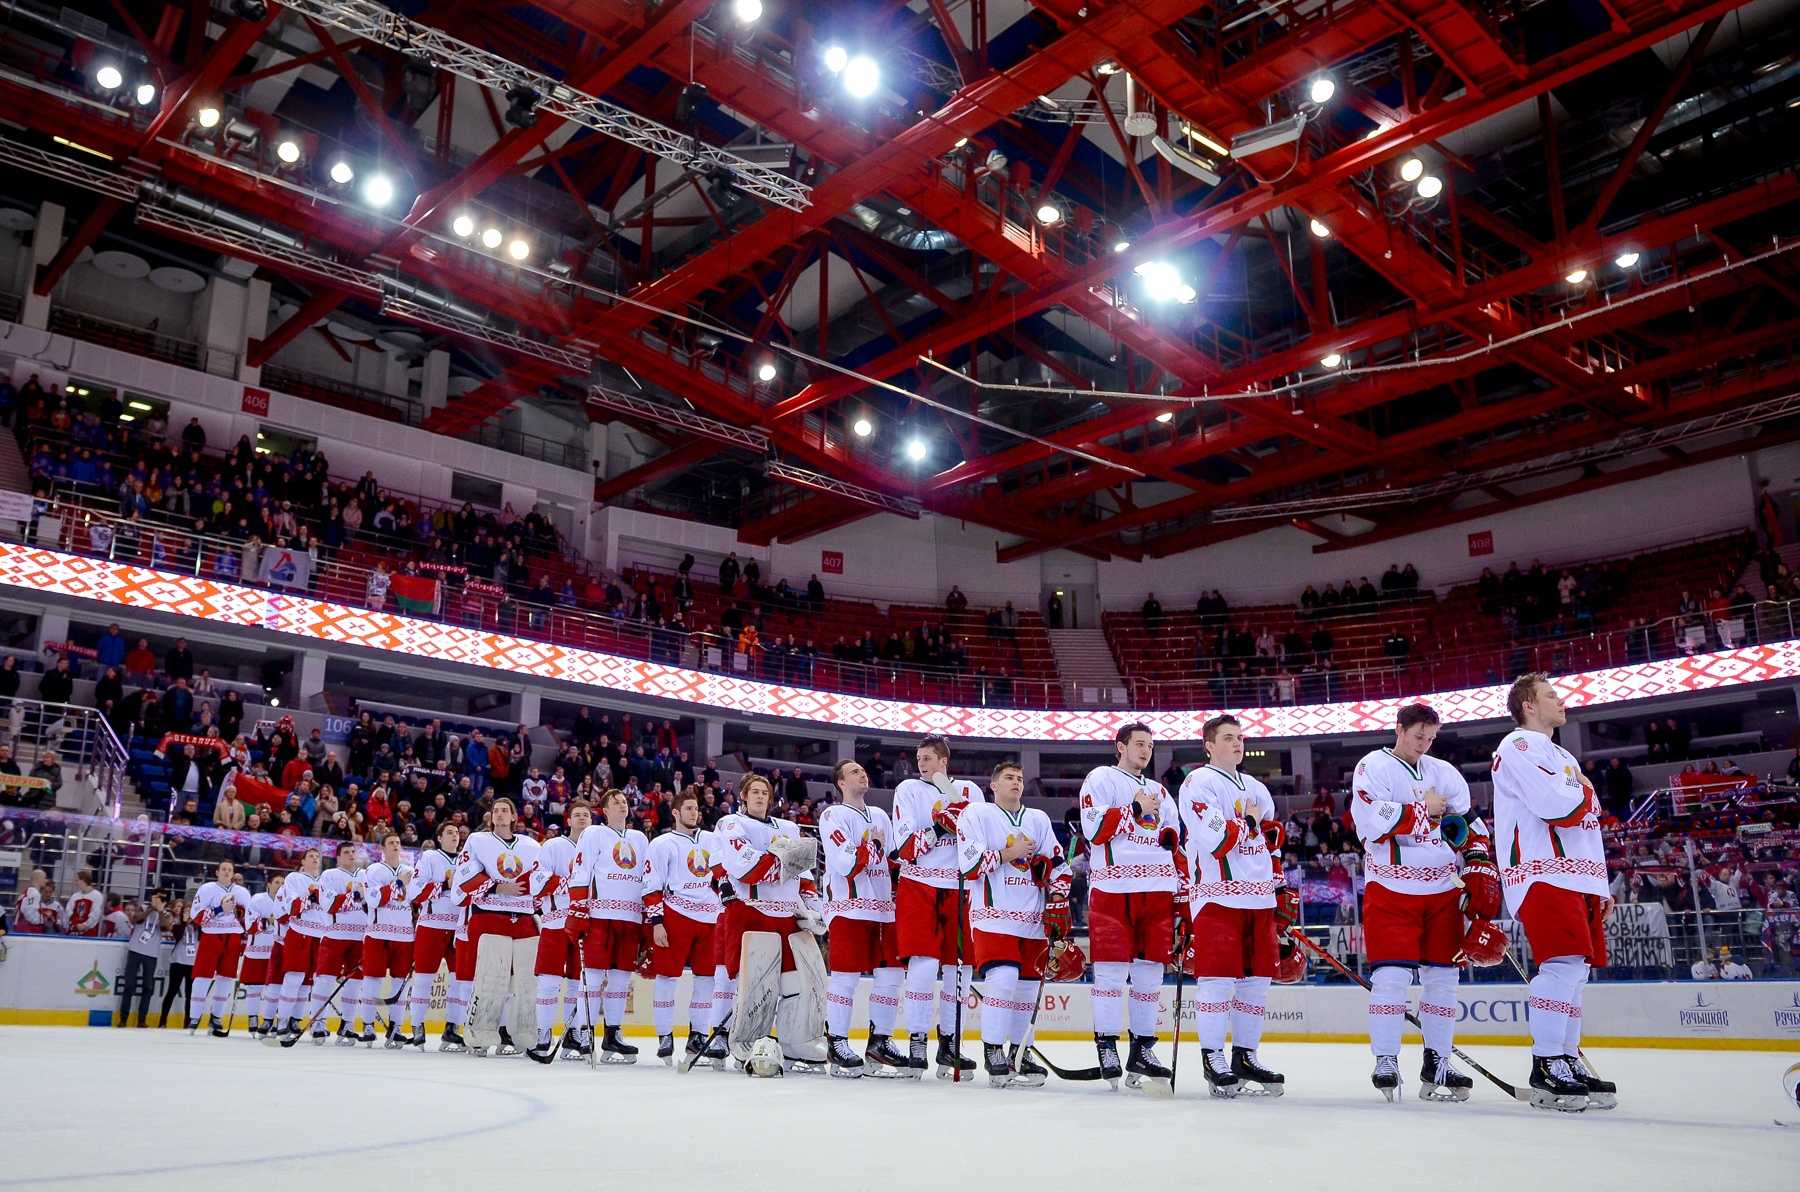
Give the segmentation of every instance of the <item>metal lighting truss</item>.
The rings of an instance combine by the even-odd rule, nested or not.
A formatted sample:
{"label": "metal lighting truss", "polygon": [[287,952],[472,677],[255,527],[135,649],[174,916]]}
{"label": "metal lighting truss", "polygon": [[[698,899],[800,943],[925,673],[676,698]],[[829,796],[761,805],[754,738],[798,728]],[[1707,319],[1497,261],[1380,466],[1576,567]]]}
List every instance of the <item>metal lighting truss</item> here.
{"label": "metal lighting truss", "polygon": [[832,495],[916,520],[921,516],[921,507],[918,501],[908,497],[896,496],[850,483],[815,471],[774,460],[767,460],[762,471],[767,477]]}
{"label": "metal lighting truss", "polygon": [[194,218],[161,208],[140,204],[135,217],[140,226],[185,240],[201,242],[247,259],[260,261],[284,270],[301,274],[349,292],[372,298],[382,297],[385,279],[379,274],[354,267],[214,222]]}
{"label": "metal lighting truss", "polygon": [[1372,492],[1365,496],[1339,496],[1266,503],[1223,506],[1211,511],[1210,520],[1215,523],[1270,518],[1285,519],[1446,499],[1467,490],[1510,483],[1644,451],[1678,446],[1688,441],[1800,415],[1800,391],[1753,404],[1667,426],[1630,431],[1611,440],[1510,465],[1401,488]]}
{"label": "metal lighting truss", "polygon": [[585,378],[592,371],[593,359],[590,354],[488,326],[441,311],[435,311],[399,297],[386,295],[380,306],[381,313],[419,325],[443,331],[552,364]]}
{"label": "metal lighting truss", "polygon": [[109,196],[127,203],[137,201],[140,185],[137,180],[121,174],[88,166],[65,157],[15,141],[0,137],[0,162]]}
{"label": "metal lighting truss", "polygon": [[715,169],[731,172],[734,186],[760,199],[797,212],[810,205],[810,188],[771,169],[710,145],[437,30],[411,21],[374,0],[282,0],[282,6],[325,24],[430,63],[484,87],[502,91],[525,87],[538,95],[535,109],[586,126],[680,166],[703,174]]}
{"label": "metal lighting truss", "polygon": [[769,439],[766,432],[752,428],[745,428],[666,405],[642,396],[625,393],[596,385],[589,388],[588,403],[601,408],[629,415],[688,432],[698,436],[744,448],[761,454],[769,449]]}

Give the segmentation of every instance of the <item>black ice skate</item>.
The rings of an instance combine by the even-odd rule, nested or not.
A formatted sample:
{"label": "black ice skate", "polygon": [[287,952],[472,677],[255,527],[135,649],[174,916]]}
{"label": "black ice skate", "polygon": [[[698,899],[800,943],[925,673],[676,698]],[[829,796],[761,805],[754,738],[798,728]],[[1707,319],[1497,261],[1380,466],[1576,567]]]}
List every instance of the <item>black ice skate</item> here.
{"label": "black ice skate", "polygon": [[636,1064],[638,1055],[638,1047],[624,1043],[620,1027],[615,1025],[605,1025],[601,1048],[601,1062],[616,1064]]}
{"label": "black ice skate", "polygon": [[560,1043],[560,1051],[562,1060],[577,1061],[586,1059],[592,1053],[592,1044],[586,1028],[570,1027],[565,1030]]}
{"label": "black ice skate", "polygon": [[690,1069],[697,1060],[704,1052],[706,1041],[706,1032],[690,1029],[684,1048],[684,1058],[686,1068]]}
{"label": "black ice skate", "polygon": [[1598,1078],[1588,1066],[1584,1056],[1564,1056],[1572,1075],[1577,1081],[1586,1086],[1590,1108],[1608,1110],[1617,1107],[1616,1084]]}
{"label": "black ice skate", "polygon": [[938,1037],[938,1047],[935,1059],[937,1077],[941,1080],[961,1079],[966,1081],[977,1067],[974,1061],[962,1055],[953,1047],[951,1038],[940,1031]]}
{"label": "black ice skate", "polygon": [[316,1046],[324,1046],[330,1038],[330,1031],[324,1026],[321,1024],[315,1026],[311,1033],[311,1041]]}
{"label": "black ice skate", "polygon": [[1559,1056],[1534,1056],[1532,1070],[1529,1078],[1530,1102],[1535,1107],[1571,1113],[1584,1111],[1589,1105],[1587,1085],[1575,1077],[1565,1057]]}
{"label": "black ice skate", "polygon": [[864,1060],[850,1048],[847,1038],[827,1035],[826,1039],[827,1045],[827,1061],[829,1073],[832,1077],[851,1078],[860,1078],[864,1073]]}
{"label": "black ice skate", "polygon": [[927,1034],[908,1035],[909,1047],[907,1077],[920,1080],[929,1068],[929,1038]]}
{"label": "black ice skate", "polygon": [[1021,1047],[1015,1046],[1011,1052],[1012,1067],[1015,1075],[1011,1087],[1020,1088],[1034,1088],[1042,1086],[1049,1075],[1048,1070],[1037,1061],[1028,1050],[1021,1052]]}
{"label": "black ice skate", "polygon": [[726,1071],[731,1060],[729,1031],[721,1028],[702,1052],[701,1058],[710,1062],[716,1071]]}
{"label": "black ice skate", "polygon": [[674,1036],[672,1032],[658,1035],[657,1058],[667,1066],[674,1066]]}
{"label": "black ice skate", "polygon": [[1425,1048],[1421,1075],[1420,1100],[1462,1102],[1468,1100],[1473,1086],[1472,1079],[1451,1066],[1448,1057],[1440,1055],[1430,1048]]}
{"label": "black ice skate", "polygon": [[554,1063],[556,1052],[556,1043],[554,1037],[550,1031],[541,1031],[539,1035],[536,1045],[526,1051],[527,1058],[539,1063],[547,1065]]}
{"label": "black ice skate", "polygon": [[499,1043],[494,1049],[493,1053],[496,1057],[507,1058],[515,1057],[521,1054],[521,1050],[512,1039],[506,1027],[498,1028]]}
{"label": "black ice skate", "polygon": [[406,1045],[416,1047],[422,1051],[428,1043],[423,1025],[417,1025],[412,1036],[402,1040]]}
{"label": "black ice skate", "polygon": [[340,1023],[340,1027],[335,1033],[337,1046],[344,1047],[354,1047],[362,1040],[347,1020]]}
{"label": "black ice skate", "polygon": [[184,1016],[184,1025],[189,1034],[192,1035],[196,1033],[201,1023],[201,1019],[193,1016]]}
{"label": "black ice skate", "polygon": [[467,1044],[460,1032],[457,1025],[447,1023],[444,1028],[440,1039],[439,1050],[445,1053],[459,1053],[467,1050]]}
{"label": "black ice skate", "polygon": [[229,1038],[229,1032],[217,1014],[210,1017],[210,1035],[215,1038]]}
{"label": "black ice skate", "polygon": [[1285,1090],[1285,1079],[1283,1075],[1267,1069],[1261,1065],[1256,1049],[1233,1046],[1232,1052],[1231,1069],[1239,1081],[1240,1092],[1245,1095],[1282,1096]]}
{"label": "black ice skate", "polygon": [[398,1022],[390,1022],[386,1034],[384,1044],[384,1050],[399,1050],[408,1045],[409,1039],[401,1030]]}
{"label": "black ice skate", "polygon": [[1403,1083],[1398,1069],[1397,1056],[1377,1056],[1376,1063],[1371,1079],[1373,1087],[1380,1091],[1389,1103],[1396,1103],[1401,1099]]}
{"label": "black ice skate", "polygon": [[1115,1091],[1118,1087],[1120,1079],[1124,1072],[1117,1050],[1118,1036],[1096,1034],[1094,1038],[1102,1077]]}
{"label": "black ice skate", "polygon": [[1148,1081],[1152,1088],[1144,1090],[1156,1095],[1154,1090],[1167,1094],[1172,1092],[1173,1072],[1160,1063],[1153,1050],[1157,1040],[1156,1036],[1141,1036],[1133,1035],[1130,1039],[1130,1046],[1126,1064],[1124,1082],[1128,1089],[1142,1089]]}
{"label": "black ice skate", "polygon": [[365,1026],[362,1031],[359,1040],[363,1045],[372,1049],[377,1040],[377,1035],[372,1026]]}
{"label": "black ice skate", "polygon": [[987,1074],[990,1088],[1006,1088],[1012,1081],[1014,1074],[1003,1045],[984,1042],[984,1067]]}
{"label": "black ice skate", "polygon": [[1231,1065],[1222,1049],[1202,1049],[1203,1070],[1211,1096],[1224,1099],[1234,1099],[1239,1093],[1239,1077],[1231,1070]]}
{"label": "black ice skate", "polygon": [[865,1071],[871,1076],[883,1078],[903,1078],[909,1075],[909,1065],[907,1057],[895,1048],[889,1036],[871,1033],[865,1052]]}

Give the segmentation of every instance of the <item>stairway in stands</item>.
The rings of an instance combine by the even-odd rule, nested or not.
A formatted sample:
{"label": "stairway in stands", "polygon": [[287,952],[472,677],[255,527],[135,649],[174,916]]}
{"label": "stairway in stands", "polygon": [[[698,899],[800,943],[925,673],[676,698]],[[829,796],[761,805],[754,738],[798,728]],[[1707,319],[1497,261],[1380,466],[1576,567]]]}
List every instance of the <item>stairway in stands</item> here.
{"label": "stairway in stands", "polygon": [[[1753,558],[1746,566],[1739,580],[1758,601],[1768,599],[1768,591],[1761,578],[1760,564]],[[1777,554],[1782,563],[1786,564],[1791,573],[1800,574],[1800,543],[1788,543],[1777,548]]]}
{"label": "stairway in stands", "polygon": [[31,487],[29,469],[13,434],[0,427],[0,491],[29,492]]}
{"label": "stairway in stands", "polygon": [[1103,630],[1095,628],[1047,630],[1059,675],[1063,683],[1068,703],[1076,707],[1123,707],[1129,704],[1128,687],[1118,668]]}

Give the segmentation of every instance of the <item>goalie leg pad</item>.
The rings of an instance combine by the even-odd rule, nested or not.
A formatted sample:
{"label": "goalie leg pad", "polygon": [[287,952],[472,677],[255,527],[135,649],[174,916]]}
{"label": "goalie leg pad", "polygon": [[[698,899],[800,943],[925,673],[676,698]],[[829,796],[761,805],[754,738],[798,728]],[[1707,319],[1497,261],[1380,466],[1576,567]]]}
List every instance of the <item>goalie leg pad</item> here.
{"label": "goalie leg pad", "polygon": [[506,1001],[512,985],[513,940],[503,935],[489,934],[479,937],[476,963],[467,1018],[468,1039],[471,1046],[493,1048],[499,1045],[498,1030],[501,1024]]}
{"label": "goalie leg pad", "polygon": [[[809,1067],[824,1064],[827,1055],[824,1043],[826,978],[815,940],[805,933],[796,933],[791,939],[797,966],[794,972],[781,974],[776,1030],[785,1059]],[[803,959],[803,949],[811,948],[810,959]],[[801,935],[806,935],[805,943],[801,943]]]}
{"label": "goalie leg pad", "polygon": [[741,1063],[749,1061],[751,1050],[758,1040],[771,1034],[774,1027],[780,995],[782,949],[780,937],[773,932],[746,932],[742,935],[734,1018],[730,1026],[730,1045],[733,1056]]}
{"label": "goalie leg pad", "polygon": [[536,984],[535,970],[539,939],[534,936],[511,941],[511,959],[510,990],[512,995],[507,1016],[507,1029],[515,1044],[522,1049],[536,1038],[535,1012]]}

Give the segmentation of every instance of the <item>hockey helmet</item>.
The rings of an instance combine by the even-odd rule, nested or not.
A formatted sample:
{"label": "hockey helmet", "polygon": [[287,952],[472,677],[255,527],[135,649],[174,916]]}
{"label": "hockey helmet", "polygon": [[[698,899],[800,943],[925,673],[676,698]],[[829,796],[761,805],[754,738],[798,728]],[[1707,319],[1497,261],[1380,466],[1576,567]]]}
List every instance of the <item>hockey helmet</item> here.
{"label": "hockey helmet", "polygon": [[1491,921],[1477,920],[1471,922],[1462,945],[1462,957],[1476,967],[1490,967],[1500,964],[1507,954],[1510,943],[1508,936]]}
{"label": "hockey helmet", "polygon": [[1080,980],[1087,968],[1087,959],[1081,947],[1070,940],[1062,940],[1052,948],[1048,959],[1047,976],[1049,980],[1060,982],[1075,982]]}
{"label": "hockey helmet", "polygon": [[745,1072],[751,1076],[767,1078],[783,1076],[785,1071],[780,1045],[774,1038],[765,1036],[757,1041],[751,1048],[749,1057],[745,1064]]}

